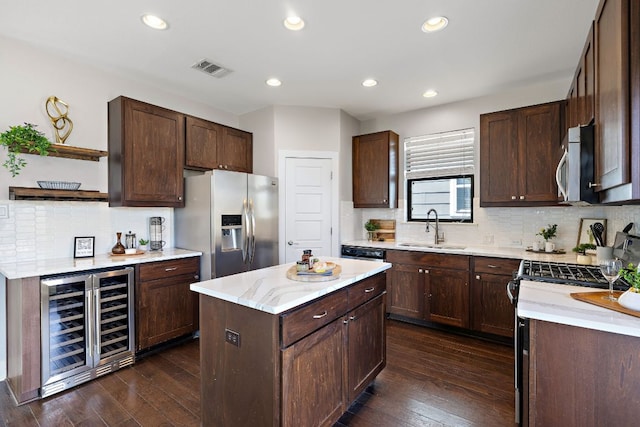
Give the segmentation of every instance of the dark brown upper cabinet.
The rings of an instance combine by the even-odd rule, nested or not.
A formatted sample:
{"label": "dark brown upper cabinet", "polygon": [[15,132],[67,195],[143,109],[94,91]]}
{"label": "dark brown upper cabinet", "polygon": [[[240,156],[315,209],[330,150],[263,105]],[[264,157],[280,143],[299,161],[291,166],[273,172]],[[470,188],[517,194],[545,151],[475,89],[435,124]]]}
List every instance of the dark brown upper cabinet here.
{"label": "dark brown upper cabinet", "polygon": [[109,149],[108,164],[109,206],[170,207],[184,207],[183,171],[185,144],[184,116],[177,112],[121,96],[108,103],[108,145]]}
{"label": "dark brown upper cabinet", "polygon": [[353,136],[352,143],[353,204],[355,208],[397,208],[399,164],[399,138],[397,134],[391,131],[385,131],[365,135]]}

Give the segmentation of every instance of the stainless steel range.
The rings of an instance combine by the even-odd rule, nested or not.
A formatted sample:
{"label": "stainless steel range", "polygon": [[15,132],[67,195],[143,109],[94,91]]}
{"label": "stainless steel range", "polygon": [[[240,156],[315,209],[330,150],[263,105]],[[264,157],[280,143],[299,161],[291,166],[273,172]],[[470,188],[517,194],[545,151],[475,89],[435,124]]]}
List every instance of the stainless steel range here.
{"label": "stainless steel range", "polygon": [[[521,281],[542,282],[580,286],[592,288],[608,289],[609,285],[597,266],[554,262],[523,260],[520,265],[516,278],[507,284],[507,293],[512,303],[517,306],[518,291]],[[528,368],[529,346],[529,319],[518,317],[516,308],[514,345],[515,357],[515,376],[516,422],[522,426],[528,426]],[[625,282],[623,278],[619,278],[614,284],[614,289],[623,291],[628,289],[629,285]]]}

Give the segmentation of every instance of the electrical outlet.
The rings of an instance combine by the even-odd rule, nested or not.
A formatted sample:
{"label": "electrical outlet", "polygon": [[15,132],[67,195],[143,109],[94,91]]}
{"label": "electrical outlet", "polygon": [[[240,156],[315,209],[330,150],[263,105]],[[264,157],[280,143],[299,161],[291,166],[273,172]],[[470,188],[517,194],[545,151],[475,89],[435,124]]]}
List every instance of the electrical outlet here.
{"label": "electrical outlet", "polygon": [[511,245],[517,247],[522,246],[522,240],[518,239],[514,239],[511,241]]}
{"label": "electrical outlet", "polygon": [[233,331],[229,329],[225,329],[225,341],[237,347],[240,347],[240,333]]}
{"label": "electrical outlet", "polygon": [[9,210],[8,205],[0,205],[0,219],[8,219],[9,217]]}

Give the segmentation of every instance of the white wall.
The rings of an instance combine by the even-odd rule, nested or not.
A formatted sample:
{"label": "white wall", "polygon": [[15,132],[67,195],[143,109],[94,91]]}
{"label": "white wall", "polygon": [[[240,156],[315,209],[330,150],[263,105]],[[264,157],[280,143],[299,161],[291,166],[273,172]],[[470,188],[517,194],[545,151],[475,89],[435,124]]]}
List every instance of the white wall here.
{"label": "white wall", "polygon": [[277,156],[275,153],[275,118],[274,107],[271,106],[240,116],[240,127],[243,129],[251,129],[253,133],[253,173],[258,175],[277,176]]}
{"label": "white wall", "polygon": [[[122,95],[234,127],[238,127],[239,120],[237,116],[187,99],[181,96],[150,85],[143,81],[132,80],[68,59],[11,39],[0,37],[0,92],[3,100],[0,104],[0,133],[12,126],[28,122],[35,124],[51,141],[55,141],[53,129],[45,110],[45,102],[49,96],[55,95],[69,104],[69,117],[73,122],[73,130],[66,144],[71,146],[107,150],[107,101]],[[4,168],[0,168],[0,200],[8,198],[8,186],[37,187],[36,180],[56,180],[82,182],[81,189],[107,191],[107,162],[105,157],[99,163],[88,161],[26,155],[27,167],[14,179]],[[0,164],[5,162],[6,150],[0,149]]]}

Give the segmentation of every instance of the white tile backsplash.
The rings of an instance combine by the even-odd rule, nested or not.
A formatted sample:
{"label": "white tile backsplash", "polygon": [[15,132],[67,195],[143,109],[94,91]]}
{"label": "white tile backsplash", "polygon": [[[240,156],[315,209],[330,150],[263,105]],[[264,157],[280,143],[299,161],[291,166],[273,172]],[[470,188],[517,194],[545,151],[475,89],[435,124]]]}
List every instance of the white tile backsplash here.
{"label": "white tile backsplash", "polygon": [[[636,225],[630,233],[640,234],[640,206],[635,205],[621,206],[605,206],[601,205],[585,207],[570,206],[554,207],[502,208],[480,208],[479,199],[474,198],[474,224],[441,223],[440,227],[445,233],[446,242],[451,244],[482,245],[501,247],[525,247],[530,246],[541,228],[551,224],[558,224],[558,233],[554,241],[557,247],[570,251],[576,244],[581,218],[601,218],[607,220],[606,240],[608,245],[612,245],[615,237],[615,232],[622,230],[627,223],[632,222]],[[341,234],[342,241],[367,239],[363,224],[369,219],[396,219],[396,241],[428,242],[432,237],[425,232],[425,222],[409,223],[405,221],[406,200],[400,200],[398,209],[354,209],[352,204],[342,203],[342,220],[353,225],[352,237],[346,233]]]}
{"label": "white tile backsplash", "polygon": [[122,232],[123,244],[125,234],[130,231],[136,233],[137,239],[143,238],[148,239],[149,233],[149,216],[165,216],[167,225],[163,235],[167,247],[173,247],[173,208],[110,208],[107,203],[99,202],[22,201],[0,201],[2,205],[8,205],[9,218],[0,218],[0,262],[31,261],[37,259],[49,259],[73,256],[74,237],[95,236],[95,253],[108,253],[116,242],[116,232]]}

